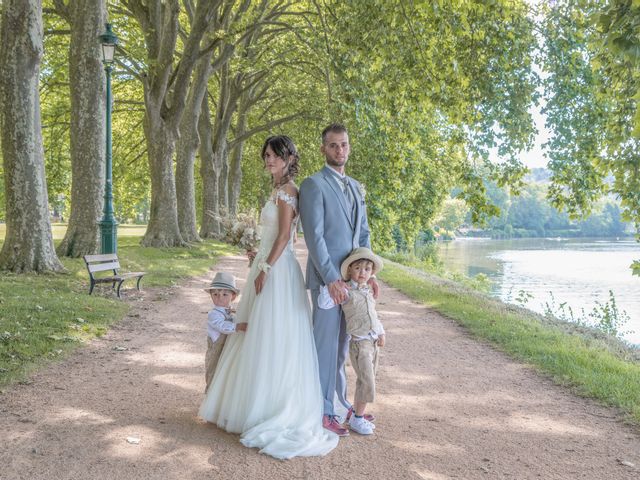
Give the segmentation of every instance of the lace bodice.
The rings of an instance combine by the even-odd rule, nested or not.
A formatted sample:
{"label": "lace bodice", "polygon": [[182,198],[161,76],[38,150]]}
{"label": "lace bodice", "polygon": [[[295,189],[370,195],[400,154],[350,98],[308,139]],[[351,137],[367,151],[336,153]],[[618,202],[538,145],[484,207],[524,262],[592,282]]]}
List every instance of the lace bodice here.
{"label": "lace bodice", "polygon": [[288,204],[292,207],[297,219],[298,209],[298,200],[297,196],[293,196],[288,194],[284,190],[278,189],[271,196],[270,200],[276,205],[281,201],[283,201]]}
{"label": "lace bodice", "polygon": [[299,216],[298,207],[298,198],[289,194],[279,189],[274,191],[262,209],[260,217],[260,226],[261,240],[258,253],[260,257],[267,257],[278,234],[278,208],[277,206],[279,202],[285,202],[293,208],[294,212],[294,218],[291,225],[290,238],[285,251],[293,252],[293,240]]}

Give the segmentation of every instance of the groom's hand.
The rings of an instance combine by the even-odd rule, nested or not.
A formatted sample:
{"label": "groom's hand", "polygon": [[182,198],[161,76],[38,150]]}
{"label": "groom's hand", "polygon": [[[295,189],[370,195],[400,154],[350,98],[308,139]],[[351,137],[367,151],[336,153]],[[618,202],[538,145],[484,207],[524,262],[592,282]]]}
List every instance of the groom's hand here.
{"label": "groom's hand", "polygon": [[344,281],[340,279],[333,282],[328,285],[329,294],[332,299],[336,305],[339,305],[346,301],[348,297],[347,291],[347,287]]}
{"label": "groom's hand", "polygon": [[373,295],[374,299],[377,299],[379,294],[379,286],[375,277],[371,277],[367,282],[373,292]]}

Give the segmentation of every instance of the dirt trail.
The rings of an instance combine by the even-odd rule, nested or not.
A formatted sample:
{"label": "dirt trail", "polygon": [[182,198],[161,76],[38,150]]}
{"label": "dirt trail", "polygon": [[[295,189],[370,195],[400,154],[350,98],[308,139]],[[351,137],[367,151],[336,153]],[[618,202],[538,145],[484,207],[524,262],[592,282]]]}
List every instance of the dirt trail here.
{"label": "dirt trail", "polygon": [[[626,426],[615,412],[575,396],[468,335],[453,322],[411,300],[394,289],[383,286],[379,309],[389,339],[381,357],[379,376],[379,399],[371,410],[378,417],[375,437],[363,437],[353,434],[326,457],[278,461],[241,446],[236,435],[228,434],[195,418],[204,391],[203,360],[206,345],[205,326],[209,300],[201,289],[213,274],[172,289],[147,291],[139,298],[128,296],[134,307],[125,320],[60,363],[54,364],[33,375],[28,383],[7,388],[0,396],[0,479],[360,479],[576,479],[640,479],[640,436],[637,428]],[[223,258],[215,268],[233,272],[244,283],[248,265],[243,257]],[[127,439],[140,439],[138,444],[128,443]],[[306,252],[299,246],[300,259]]]}

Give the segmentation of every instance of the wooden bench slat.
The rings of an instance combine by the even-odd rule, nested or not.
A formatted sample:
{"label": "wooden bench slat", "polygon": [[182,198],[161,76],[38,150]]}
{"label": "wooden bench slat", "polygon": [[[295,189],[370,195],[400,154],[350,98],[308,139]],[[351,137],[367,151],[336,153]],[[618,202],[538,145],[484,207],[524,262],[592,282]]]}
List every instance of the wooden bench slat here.
{"label": "wooden bench slat", "polygon": [[93,279],[94,283],[110,283],[120,281],[125,279],[120,276],[109,276],[107,277],[101,277],[95,278]]}
{"label": "wooden bench slat", "polygon": [[119,269],[120,267],[118,260],[113,262],[92,264],[86,266],[91,273],[98,272],[109,270]]}
{"label": "wooden bench slat", "polygon": [[89,263],[98,262],[102,262],[114,260],[117,261],[118,259],[117,254],[97,254],[93,255],[86,255],[83,257],[85,261],[85,262]]}
{"label": "wooden bench slat", "polygon": [[124,273],[118,273],[118,276],[125,278],[135,277],[142,276],[146,274],[146,272],[128,272]]}

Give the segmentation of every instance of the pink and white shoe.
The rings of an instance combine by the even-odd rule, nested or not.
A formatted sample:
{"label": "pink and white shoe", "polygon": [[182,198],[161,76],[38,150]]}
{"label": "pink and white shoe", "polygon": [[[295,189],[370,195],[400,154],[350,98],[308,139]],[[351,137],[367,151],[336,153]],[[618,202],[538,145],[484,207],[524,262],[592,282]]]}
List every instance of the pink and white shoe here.
{"label": "pink and white shoe", "polygon": [[[369,422],[373,423],[376,419],[374,415],[365,413],[362,417]],[[347,412],[345,420],[345,423],[349,423],[349,421],[354,411],[353,407],[351,407]]]}
{"label": "pink and white shoe", "polygon": [[337,421],[335,416],[323,415],[322,423],[324,428],[336,434],[341,437],[349,436],[349,431],[345,428]]}

